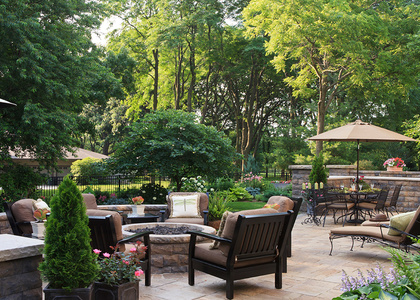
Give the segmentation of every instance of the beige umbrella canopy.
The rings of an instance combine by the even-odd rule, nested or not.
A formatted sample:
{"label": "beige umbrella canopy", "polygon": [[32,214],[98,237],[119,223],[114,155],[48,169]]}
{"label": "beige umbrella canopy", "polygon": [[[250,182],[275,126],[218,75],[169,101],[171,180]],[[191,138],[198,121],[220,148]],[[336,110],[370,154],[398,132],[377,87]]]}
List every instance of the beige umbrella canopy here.
{"label": "beige umbrella canopy", "polygon": [[0,108],[3,108],[12,106],[16,106],[16,104],[2,99],[0,99]]}
{"label": "beige umbrella canopy", "polygon": [[308,138],[308,140],[317,141],[352,141],[357,142],[357,175],[356,179],[358,183],[359,177],[359,142],[397,142],[416,141],[416,140],[398,133],[358,120],[348,124],[328,131],[312,137]]}

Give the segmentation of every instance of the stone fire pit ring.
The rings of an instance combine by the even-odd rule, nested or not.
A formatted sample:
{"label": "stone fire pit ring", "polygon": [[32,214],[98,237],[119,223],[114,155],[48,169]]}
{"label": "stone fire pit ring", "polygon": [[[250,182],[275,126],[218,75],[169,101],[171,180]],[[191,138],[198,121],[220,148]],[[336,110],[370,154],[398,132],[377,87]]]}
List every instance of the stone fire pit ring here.
{"label": "stone fire pit ring", "polygon": [[[150,234],[151,252],[152,273],[156,274],[167,273],[187,272],[188,260],[188,250],[190,235],[188,234],[180,234],[166,235]],[[162,226],[172,228],[183,227],[187,227],[192,231],[200,231],[211,234],[215,234],[216,230],[212,227],[203,225],[182,223],[140,223],[134,224],[123,225],[123,232],[124,238],[134,234],[135,233],[128,230],[135,230],[145,228],[150,228],[158,226]],[[202,237],[197,237],[197,242],[200,242],[211,241]]]}

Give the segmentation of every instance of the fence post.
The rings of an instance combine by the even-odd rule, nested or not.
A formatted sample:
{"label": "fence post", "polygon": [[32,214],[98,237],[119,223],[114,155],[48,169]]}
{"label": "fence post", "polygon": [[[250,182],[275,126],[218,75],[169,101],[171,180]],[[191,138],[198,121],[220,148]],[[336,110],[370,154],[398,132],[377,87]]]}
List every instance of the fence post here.
{"label": "fence post", "polygon": [[121,176],[122,175],[118,174],[118,190],[120,193],[121,189]]}

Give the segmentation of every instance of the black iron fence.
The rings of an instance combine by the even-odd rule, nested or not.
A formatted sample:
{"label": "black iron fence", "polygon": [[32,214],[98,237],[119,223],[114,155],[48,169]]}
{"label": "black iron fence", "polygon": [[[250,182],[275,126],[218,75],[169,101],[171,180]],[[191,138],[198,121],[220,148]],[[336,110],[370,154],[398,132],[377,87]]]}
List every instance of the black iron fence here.
{"label": "black iron fence", "polygon": [[268,168],[260,172],[260,176],[262,176],[265,178],[273,178],[273,180],[283,181],[287,181],[292,179],[291,173],[287,170],[281,169],[283,170],[277,169],[268,169]]}
{"label": "black iron fence", "polygon": [[[169,179],[161,177],[147,176],[138,176],[118,175],[113,176],[72,176],[70,177],[77,185],[82,192],[86,190],[86,189],[97,190],[112,192],[118,192],[127,189],[140,189],[144,184],[153,183],[161,185],[166,187],[169,183]],[[45,185],[38,186],[41,191],[41,195],[46,196],[51,196],[55,194],[58,187],[63,180],[64,177],[50,177]]]}

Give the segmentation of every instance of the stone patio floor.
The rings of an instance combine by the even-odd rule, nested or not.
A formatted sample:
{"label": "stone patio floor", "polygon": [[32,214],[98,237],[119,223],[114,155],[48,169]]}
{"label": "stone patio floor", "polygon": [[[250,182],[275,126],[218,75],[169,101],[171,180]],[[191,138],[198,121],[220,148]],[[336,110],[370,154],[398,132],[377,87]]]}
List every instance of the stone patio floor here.
{"label": "stone patio floor", "polygon": [[[388,272],[390,265],[389,254],[376,243],[368,244],[360,248],[361,243],[356,241],[354,250],[350,252],[351,242],[350,238],[335,239],[333,255],[329,256],[330,247],[329,236],[329,230],[334,226],[341,226],[341,224],[334,225],[329,215],[325,227],[302,223],[307,214],[300,214],[297,219],[292,234],[292,257],[288,259],[288,272],[283,274],[283,288],[278,290],[274,286],[274,275],[268,275],[235,281],[234,299],[298,299],[302,300],[317,299],[331,299],[340,295],[342,269],[349,275],[356,276],[359,268],[363,273],[379,264]],[[144,286],[144,281],[140,282],[140,299],[166,300],[179,299],[198,299],[202,300],[225,299],[225,281],[200,272],[196,272],[195,286],[188,286],[187,273],[159,274],[152,275],[152,284],[149,288]]]}

